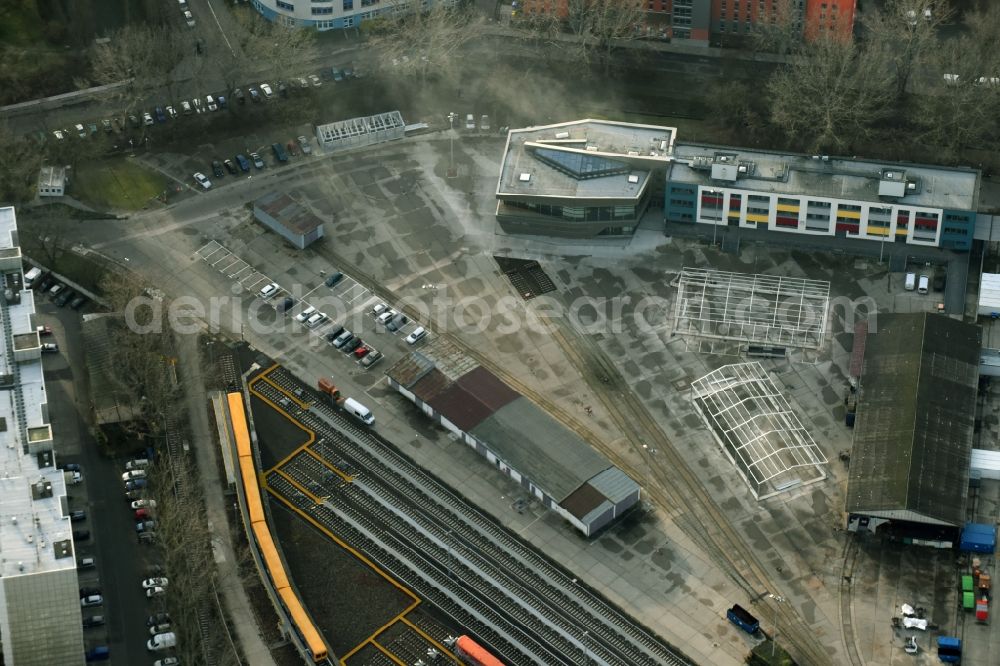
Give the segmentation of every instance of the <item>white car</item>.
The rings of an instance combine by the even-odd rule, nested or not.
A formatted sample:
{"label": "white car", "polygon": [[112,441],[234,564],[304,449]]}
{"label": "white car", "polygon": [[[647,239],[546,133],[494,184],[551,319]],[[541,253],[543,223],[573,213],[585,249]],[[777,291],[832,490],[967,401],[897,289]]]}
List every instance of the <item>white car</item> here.
{"label": "white car", "polygon": [[79,123],[75,125],[75,129],[78,134],[79,138],[86,138],[86,131],[83,125]]}
{"label": "white car", "polygon": [[126,472],[122,474],[122,481],[129,481],[137,479],[141,479],[146,477],[146,472],[142,469],[134,469]]}
{"label": "white car", "polygon": [[273,91],[268,83],[260,83],[260,89],[266,98],[270,99],[273,95]]}
{"label": "white car", "polygon": [[212,95],[208,95],[206,98],[206,105],[209,111],[213,111],[213,112],[218,110],[218,106]]}
{"label": "white car", "polygon": [[63,130],[55,130],[54,129],[53,134],[57,140],[62,140],[65,138],[65,134]]}
{"label": "white car", "polygon": [[143,112],[143,122],[146,126],[150,126],[154,124],[153,116],[148,112]]}
{"label": "white car", "polygon": [[320,77],[315,74],[311,74],[308,78],[314,87],[320,87],[322,84]]}
{"label": "white car", "polygon": [[164,624],[155,625],[149,628],[149,632],[150,636],[154,636],[161,633],[165,633],[169,631],[171,627],[170,623],[162,623]]}
{"label": "white car", "polygon": [[378,322],[384,325],[388,323],[397,313],[391,309],[387,309],[377,316]]}
{"label": "white car", "polygon": [[212,185],[211,181],[203,174],[197,171],[193,176],[194,180],[205,190],[211,189]]}
{"label": "white car", "polygon": [[186,25],[190,27],[194,27],[196,23],[192,13],[188,10],[183,12],[183,15],[185,19]]}
{"label": "white car", "polygon": [[312,315],[306,320],[305,325],[308,328],[314,328],[327,319],[327,315],[321,312],[317,312]]}
{"label": "white car", "polygon": [[191,103],[185,100],[181,102],[181,108],[182,112],[186,115],[191,115],[192,111]]}
{"label": "white car", "polygon": [[300,77],[296,79],[296,83],[298,84],[300,88],[306,89],[309,87],[309,83],[304,77]]}
{"label": "white car", "polygon": [[156,501],[152,499],[147,499],[143,498],[131,502],[130,506],[132,510],[144,509],[154,509],[156,506]]}
{"label": "white car", "polygon": [[146,589],[145,591],[147,598],[153,598],[164,595],[166,591],[163,587],[156,586],[151,588]]}
{"label": "white car", "polygon": [[301,312],[296,316],[296,320],[300,323],[305,323],[307,319],[313,316],[316,312],[316,308],[311,306]]}
{"label": "white car", "polygon": [[172,105],[168,105],[166,108],[167,113],[171,119],[177,119],[178,113]]}
{"label": "white car", "polygon": [[278,291],[280,287],[277,282],[272,282],[261,289],[258,294],[260,298],[265,299],[269,299],[275,295]]}
{"label": "white car", "polygon": [[102,605],[103,601],[103,597],[98,594],[83,597],[81,600],[81,607],[91,607],[98,606]]}
{"label": "white car", "polygon": [[179,666],[180,662],[177,657],[168,657],[163,659],[157,660],[153,663],[153,666]]}
{"label": "white car", "polygon": [[423,327],[417,327],[405,339],[408,344],[412,345],[414,344],[426,336],[427,332]]}

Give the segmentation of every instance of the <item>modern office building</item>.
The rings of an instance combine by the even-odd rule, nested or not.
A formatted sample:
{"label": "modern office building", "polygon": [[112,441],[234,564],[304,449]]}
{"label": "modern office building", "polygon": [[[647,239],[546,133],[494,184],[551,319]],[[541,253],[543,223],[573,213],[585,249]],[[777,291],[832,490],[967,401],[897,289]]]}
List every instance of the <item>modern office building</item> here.
{"label": "modern office building", "polygon": [[322,31],[334,29],[347,29],[359,27],[362,22],[384,14],[403,13],[418,9],[427,10],[433,3],[455,4],[455,0],[369,0],[252,0],[252,5],[266,20],[279,22],[285,25],[312,28]]}
{"label": "modern office building", "polygon": [[631,236],[650,203],[660,204],[664,171],[668,166],[675,138],[675,128],[599,120],[582,120],[509,131],[496,193],[498,204],[496,213],[499,224],[506,232],[579,238]]}
{"label": "modern office building", "polygon": [[4,663],[19,666],[50,666],[54,664],[84,664],[84,646],[76,560],[71,523],[68,516],[65,475],[56,467],[41,358],[41,343],[35,327],[33,291],[23,289],[22,258],[18,244],[15,212],[12,207],[0,208],[0,271],[5,292],[0,298],[0,387],[5,397],[0,403],[0,638]]}
{"label": "modern office building", "polygon": [[849,238],[960,250],[970,249],[975,227],[980,181],[978,170],[867,161],[820,156],[796,155],[748,149],[677,143],[667,172],[665,210],[667,228],[679,224],[771,230],[776,233]]}

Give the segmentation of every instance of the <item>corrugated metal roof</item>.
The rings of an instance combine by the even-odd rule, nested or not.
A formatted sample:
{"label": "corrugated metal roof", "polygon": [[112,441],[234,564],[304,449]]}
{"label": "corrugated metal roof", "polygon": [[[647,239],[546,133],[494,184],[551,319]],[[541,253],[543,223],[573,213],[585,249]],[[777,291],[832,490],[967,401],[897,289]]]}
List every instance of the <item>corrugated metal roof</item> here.
{"label": "corrugated metal roof", "polygon": [[441,414],[464,432],[469,432],[484,420],[493,414],[495,410],[476,398],[457,383],[451,383],[430,400],[426,401],[436,411]]}
{"label": "corrugated metal roof", "polygon": [[306,235],[322,225],[322,220],[287,194],[272,192],[257,199],[254,203],[255,208],[262,210],[290,231],[300,235]]}
{"label": "corrugated metal roof", "polygon": [[489,371],[481,366],[478,366],[457,379],[457,384],[478,400],[489,407],[492,412],[499,409],[521,396],[519,393],[512,389]]}
{"label": "corrugated metal roof", "polygon": [[609,461],[597,453],[582,439],[526,398],[520,397],[503,407],[470,431],[476,437],[500,458],[528,478],[560,504],[588,480],[609,467]]}
{"label": "corrugated metal roof", "polygon": [[410,389],[425,375],[434,367],[434,363],[419,352],[414,352],[405,356],[394,364],[386,371],[386,375],[406,389]]}
{"label": "corrugated metal roof", "polygon": [[438,369],[452,380],[456,380],[478,366],[477,362],[467,355],[457,346],[446,338],[439,336],[433,336],[421,349],[421,353],[431,360]]}
{"label": "corrugated metal roof", "polygon": [[981,341],[979,327],[936,314],[920,313],[916,314],[879,314],[876,325],[870,327],[863,366],[848,489],[847,509],[851,512],[906,511],[957,526],[964,523],[973,433]]}
{"label": "corrugated metal roof", "polygon": [[1000,274],[988,273],[983,273],[981,276],[980,291],[978,305],[982,309],[987,309],[1000,312]]}
{"label": "corrugated metal roof", "polygon": [[621,470],[616,467],[611,467],[594,476],[588,483],[610,501],[616,504],[623,501],[639,490],[638,484]]}
{"label": "corrugated metal roof", "polygon": [[865,321],[857,322],[854,328],[854,334],[851,358],[850,363],[849,376],[853,378],[859,378],[861,375],[868,331],[868,323],[866,319]]}

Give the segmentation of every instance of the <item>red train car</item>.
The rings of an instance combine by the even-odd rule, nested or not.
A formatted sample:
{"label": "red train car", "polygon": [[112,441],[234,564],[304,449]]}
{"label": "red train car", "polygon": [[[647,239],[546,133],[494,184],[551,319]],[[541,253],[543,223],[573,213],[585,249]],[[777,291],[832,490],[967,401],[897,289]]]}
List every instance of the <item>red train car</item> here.
{"label": "red train car", "polygon": [[455,643],[455,647],[456,655],[460,657],[464,662],[473,666],[505,666],[502,662],[491,654],[468,636],[464,635],[458,638]]}

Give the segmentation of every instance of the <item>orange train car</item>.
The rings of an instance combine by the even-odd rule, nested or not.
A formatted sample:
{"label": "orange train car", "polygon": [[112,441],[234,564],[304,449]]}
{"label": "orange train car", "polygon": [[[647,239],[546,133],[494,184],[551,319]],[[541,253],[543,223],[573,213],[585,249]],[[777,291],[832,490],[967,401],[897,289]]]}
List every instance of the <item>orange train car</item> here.
{"label": "orange train car", "polygon": [[261,494],[253,461],[249,431],[244,410],[243,395],[238,392],[227,393],[230,416],[239,459],[240,474],[247,506],[249,522],[265,567],[277,593],[286,609],[296,630],[306,645],[315,663],[327,661],[328,651],[325,642],[293,590],[267,524],[262,504]]}
{"label": "orange train car", "polygon": [[455,642],[455,646],[456,653],[463,661],[471,666],[505,666],[502,662],[491,654],[467,635],[462,635]]}

